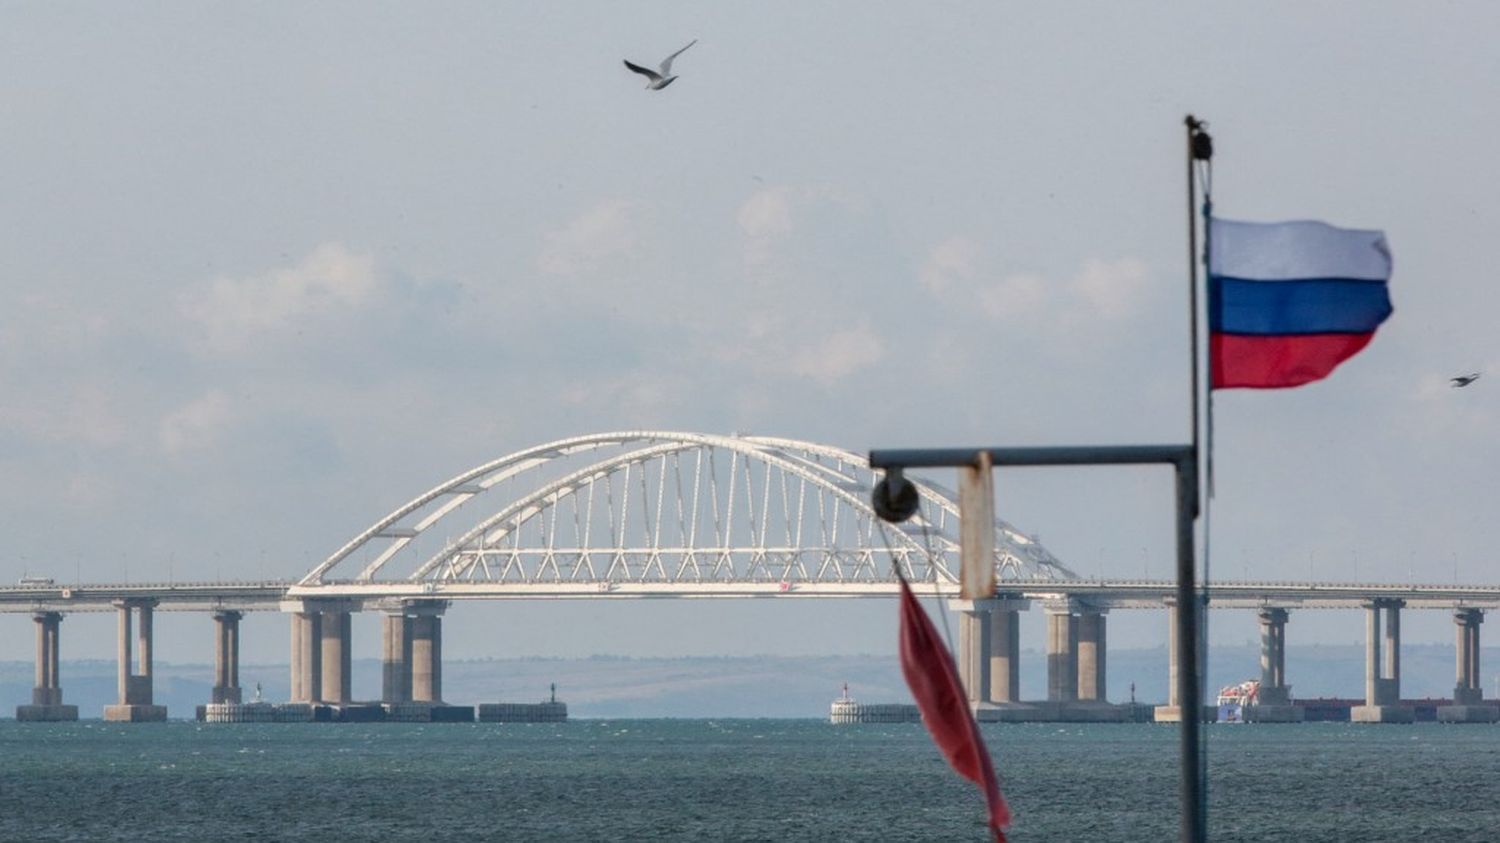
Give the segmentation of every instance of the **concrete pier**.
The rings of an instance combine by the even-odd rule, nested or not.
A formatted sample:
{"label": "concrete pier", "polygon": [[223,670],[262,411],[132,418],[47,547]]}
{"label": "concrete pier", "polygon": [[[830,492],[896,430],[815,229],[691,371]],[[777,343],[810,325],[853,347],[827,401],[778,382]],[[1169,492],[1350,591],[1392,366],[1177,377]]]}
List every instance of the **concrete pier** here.
{"label": "concrete pier", "polygon": [[1167,703],[1154,708],[1154,721],[1175,723],[1181,721],[1181,709],[1178,697],[1178,681],[1180,665],[1179,659],[1177,630],[1178,624],[1178,607],[1170,601],[1167,605],[1167,617],[1168,683],[1167,690],[1168,696]]}
{"label": "concrete pier", "polygon": [[[958,668],[971,708],[981,722],[1110,722],[1129,719],[1129,713],[1104,701],[1104,641],[1102,614],[1069,601],[1048,606],[1048,698],[1042,702],[1020,701],[1019,672],[1020,641],[1019,612],[1029,608],[1029,601],[1008,593],[986,600],[950,601],[949,608],[959,613]],[[1085,675],[1080,673],[1080,653],[1085,651]],[[1080,627],[1087,646],[1080,646]]]}
{"label": "concrete pier", "polygon": [[474,707],[446,705],[442,698],[442,615],[448,607],[448,601],[428,600],[407,600],[384,607],[382,665],[383,669],[382,704],[387,720],[427,722],[472,722],[475,718]]}
{"label": "concrete pier", "polygon": [[260,702],[234,703],[210,704],[200,707],[198,720],[207,723],[296,723],[311,722],[315,720],[313,706],[305,704],[276,704]]}
{"label": "concrete pier", "polygon": [[290,692],[291,702],[312,705],[348,706],[351,702],[352,651],[351,646],[351,614],[359,608],[354,601],[339,599],[284,600],[280,606],[283,611],[291,614],[291,637]]}
{"label": "concrete pier", "polygon": [[948,608],[959,613],[959,638],[956,662],[971,708],[980,721],[1031,721],[1041,719],[1043,715],[1037,705],[1020,702],[1019,664],[1020,654],[1019,613],[1029,608],[1029,601],[1012,594],[1002,594],[987,600],[951,600]]}
{"label": "concrete pier", "polygon": [[[1414,723],[1415,713],[1411,707],[1400,705],[1400,610],[1405,603],[1399,599],[1376,599],[1364,605],[1367,613],[1366,680],[1366,705],[1352,707],[1350,714],[1351,722],[1370,723]],[[1382,613],[1384,617],[1384,629],[1382,635]]]}
{"label": "concrete pier", "polygon": [[1048,700],[1037,707],[1037,720],[1064,722],[1127,722],[1138,717],[1133,707],[1113,705],[1107,701],[1107,648],[1105,610],[1071,599],[1066,606],[1048,608]]}
{"label": "concrete pier", "polygon": [[965,690],[971,708],[990,701],[991,683],[990,668],[991,614],[988,600],[950,601],[950,607],[959,612],[959,635],[957,659],[960,680]]}
{"label": "concrete pier", "polygon": [[1081,702],[1107,702],[1106,659],[1106,610],[1086,609],[1076,617],[1076,644],[1077,662],[1075,670],[1077,675],[1076,698]]}
{"label": "concrete pier", "polygon": [[[282,719],[309,719],[320,722],[473,722],[473,706],[449,706],[442,701],[442,645],[441,616],[450,604],[445,600],[397,598],[370,603],[338,598],[283,601],[280,609],[291,614],[291,705],[277,706]],[[355,702],[352,698],[352,613],[365,608],[382,612],[382,673],[380,702]],[[311,715],[304,717],[297,705],[305,706]]]}
{"label": "concrete pier", "polygon": [[1246,722],[1302,722],[1306,713],[1300,707],[1292,704],[1289,686],[1286,681],[1285,657],[1286,651],[1285,627],[1289,613],[1285,608],[1268,607],[1259,611],[1261,646],[1260,664],[1261,672],[1257,704],[1246,706],[1242,716]]}
{"label": "concrete pier", "polygon": [[291,701],[295,703],[315,703],[321,700],[322,669],[321,664],[321,616],[320,612],[298,609],[291,616],[291,666],[290,671]]}
{"label": "concrete pier", "polygon": [[[1103,613],[1076,600],[1054,601],[1045,605],[1048,635],[1047,644],[1048,683],[1046,700],[1023,703],[1019,698],[1019,611],[1026,609],[1030,602],[1016,595],[1004,595],[992,600],[974,602],[975,620],[970,622],[968,637],[961,636],[962,665],[968,665],[971,672],[986,663],[987,695],[976,699],[974,686],[966,683],[977,720],[985,722],[1124,722],[1136,715],[1126,707],[1111,705],[1105,698],[1105,642]],[[954,604],[959,609],[968,617],[967,607]],[[988,647],[976,646],[980,640],[988,640]]]}
{"label": "concrete pier", "polygon": [[1078,642],[1077,618],[1068,607],[1058,608],[1052,607],[1046,609],[1047,634],[1046,651],[1048,684],[1047,689],[1047,701],[1055,703],[1068,703],[1077,699],[1078,676],[1077,646]]}
{"label": "concrete pier", "polygon": [[[166,707],[153,704],[153,670],[152,666],[153,612],[156,601],[147,599],[128,599],[114,602],[118,612],[118,639],[117,648],[119,704],[105,706],[103,714],[106,721],[134,722],[163,721],[168,717]],[[136,650],[133,657],[131,644],[133,619],[136,632]]]}
{"label": "concrete pier", "polygon": [[386,611],[382,619],[382,701],[387,704],[407,703],[412,700],[410,618],[406,615],[404,607]]}
{"label": "concrete pier", "polygon": [[64,705],[59,673],[60,663],[60,623],[63,615],[58,612],[37,612],[33,616],[36,626],[36,650],[35,683],[32,694],[32,704],[17,706],[16,719],[20,721],[54,722],[63,721],[76,721],[78,717],[77,705]]}
{"label": "concrete pier", "polygon": [[[532,703],[485,703],[478,706],[477,721],[489,723],[507,723],[564,722],[568,720],[567,704],[555,701]],[[920,720],[916,705],[894,704],[869,705],[854,703],[854,708],[843,712],[831,712],[830,721],[836,723],[872,723],[912,722]]]}
{"label": "concrete pier", "polygon": [[[1168,687],[1168,701],[1166,705],[1156,706],[1153,713],[1154,721],[1160,723],[1180,723],[1183,715],[1183,710],[1178,694],[1178,682],[1183,654],[1179,653],[1178,640],[1179,608],[1174,601],[1168,600],[1167,605],[1168,634],[1167,639],[1169,680]],[[1199,708],[1201,720],[1210,722],[1216,719],[1216,706],[1205,705],[1199,700],[1195,706]]]}
{"label": "concrete pier", "polygon": [[211,702],[215,704],[237,704],[242,702],[242,693],[239,683],[239,624],[243,613],[236,611],[217,611],[212,615],[215,626],[215,682],[211,694]]}
{"label": "concrete pier", "polygon": [[989,696],[986,702],[999,706],[1015,705],[1021,702],[1019,675],[1020,649],[1020,635],[1019,628],[1020,612],[1029,608],[1029,601],[1012,596],[1005,596],[990,602],[989,641]]}
{"label": "concrete pier", "polygon": [[1452,705],[1438,707],[1437,718],[1440,722],[1458,723],[1493,722],[1500,721],[1500,704],[1484,702],[1480,677],[1480,625],[1483,620],[1483,611],[1478,609],[1457,609],[1454,615],[1456,627],[1456,682]]}
{"label": "concrete pier", "polygon": [[984,721],[1032,721],[1042,717],[1037,705],[1020,702],[1019,664],[1020,654],[1019,613],[1029,608],[1029,601],[1014,595],[1002,594],[992,599],[970,601],[954,600],[949,602],[949,608],[959,613],[959,639],[956,660],[969,703],[977,718]]}
{"label": "concrete pier", "polygon": [[351,612],[343,607],[322,610],[319,634],[319,642],[321,669],[321,702],[344,705],[352,702],[351,679],[352,675],[351,628]]}
{"label": "concrete pier", "polygon": [[414,702],[442,703],[441,649],[442,645],[440,610],[430,613],[421,613],[411,618],[412,666],[411,678],[412,698]]}
{"label": "concrete pier", "polygon": [[[557,699],[555,683],[551,685],[549,699],[539,703],[508,703],[482,704],[478,706],[478,721],[483,722],[563,722],[567,720],[567,705]],[[917,706],[909,704],[861,704],[849,698],[846,683],[842,697],[831,704],[830,722],[842,724],[851,723],[885,723],[919,721],[920,717]]]}

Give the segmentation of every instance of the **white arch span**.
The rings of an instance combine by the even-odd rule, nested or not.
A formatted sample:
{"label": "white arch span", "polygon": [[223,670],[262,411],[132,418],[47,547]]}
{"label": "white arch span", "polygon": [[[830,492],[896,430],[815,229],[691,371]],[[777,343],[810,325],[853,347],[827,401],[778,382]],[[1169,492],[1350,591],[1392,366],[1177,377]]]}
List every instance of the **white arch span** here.
{"label": "white arch span", "polygon": [[[914,477],[922,501],[917,517],[895,526],[876,519],[868,502],[875,477],[862,456],[831,446],[783,438],[653,431],[624,431],[567,438],[526,449],[470,469],[421,494],[360,533],[299,580],[299,590],[340,585],[369,586],[380,584],[434,587],[486,584],[486,592],[509,584],[523,591],[548,586],[628,587],[632,594],[700,585],[776,585],[783,591],[813,585],[838,589],[894,582],[890,565],[897,561],[913,580],[946,584],[958,581],[958,505],[954,492]],[[1034,540],[1006,522],[996,520],[996,564],[1001,582],[1034,583],[1077,579],[1075,575]]]}

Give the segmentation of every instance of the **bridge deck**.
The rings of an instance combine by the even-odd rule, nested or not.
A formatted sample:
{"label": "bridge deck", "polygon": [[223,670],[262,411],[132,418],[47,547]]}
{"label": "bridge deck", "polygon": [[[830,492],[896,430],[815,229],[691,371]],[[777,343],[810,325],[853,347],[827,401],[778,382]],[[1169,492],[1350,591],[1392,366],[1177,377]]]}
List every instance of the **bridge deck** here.
{"label": "bridge deck", "polygon": [[[117,600],[154,599],[160,611],[276,611],[285,600],[337,599],[372,605],[391,600],[604,599],[847,598],[890,598],[897,594],[895,581],[829,583],[696,581],[403,583],[330,582],[308,587],[289,580],[240,583],[179,583],[23,585],[0,587],[0,612],[25,613],[38,611],[93,612],[114,610]],[[1208,590],[1210,607],[1228,609],[1270,606],[1339,609],[1360,608],[1373,599],[1398,599],[1412,609],[1500,608],[1500,585],[1459,585],[1322,582],[1225,582],[1213,583]],[[1026,583],[1000,582],[1002,592],[1040,601],[1074,599],[1102,609],[1152,609],[1165,607],[1175,595],[1176,584],[1170,581],[1075,580]],[[912,587],[921,595],[957,597],[956,585],[917,582]]]}

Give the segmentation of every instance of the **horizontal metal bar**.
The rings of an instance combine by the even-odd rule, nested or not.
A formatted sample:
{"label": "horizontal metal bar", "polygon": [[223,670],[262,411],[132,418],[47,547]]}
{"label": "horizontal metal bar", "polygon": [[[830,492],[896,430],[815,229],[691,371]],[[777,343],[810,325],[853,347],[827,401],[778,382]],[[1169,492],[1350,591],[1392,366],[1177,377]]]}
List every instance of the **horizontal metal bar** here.
{"label": "horizontal metal bar", "polygon": [[875,469],[977,466],[980,453],[988,453],[994,466],[1020,466],[1115,464],[1179,464],[1191,458],[1193,453],[1192,445],[1168,445],[999,447],[888,449],[878,449],[869,451],[869,465]]}

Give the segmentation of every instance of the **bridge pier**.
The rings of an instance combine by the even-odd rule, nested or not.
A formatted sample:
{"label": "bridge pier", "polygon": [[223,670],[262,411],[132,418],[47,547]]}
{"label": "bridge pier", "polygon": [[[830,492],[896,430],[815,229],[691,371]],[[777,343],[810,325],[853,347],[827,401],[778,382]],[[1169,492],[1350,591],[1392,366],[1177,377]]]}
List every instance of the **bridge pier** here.
{"label": "bridge pier", "polygon": [[1046,701],[1031,705],[1036,710],[1032,716],[1008,718],[1037,720],[1047,722],[1117,722],[1132,719],[1133,711],[1128,708],[1107,703],[1106,664],[1107,649],[1105,611],[1082,600],[1069,598],[1044,603],[1047,632],[1046,654],[1048,683]]}
{"label": "bridge pier", "polygon": [[52,611],[34,612],[33,619],[36,624],[36,652],[35,681],[31,704],[18,706],[16,710],[16,720],[21,721],[76,721],[78,717],[77,706],[64,704],[59,674],[60,632],[61,613]]}
{"label": "bridge pier", "polygon": [[989,658],[989,697],[987,702],[1000,706],[1020,704],[1019,662],[1020,646],[1019,620],[1020,612],[1029,608],[1029,601],[1015,596],[1004,596],[991,602]]}
{"label": "bridge pier", "polygon": [[418,721],[472,722],[475,711],[473,707],[446,705],[442,699],[442,616],[450,603],[440,600],[406,600],[385,607],[383,647],[383,683],[382,702],[387,720]]}
{"label": "bridge pier", "polygon": [[971,708],[990,701],[991,669],[991,614],[988,600],[954,600],[949,602],[949,607],[959,612],[959,635],[957,661],[960,681],[964,688]]}
{"label": "bridge pier", "polygon": [[[163,721],[167,718],[167,707],[153,704],[153,667],[152,663],[153,613],[156,601],[151,599],[125,599],[114,602],[118,612],[118,639],[117,648],[119,704],[105,706],[103,714],[106,721],[130,722]],[[136,653],[133,659],[131,644],[133,615],[136,626]],[[133,661],[138,661],[139,672],[135,671]]]}
{"label": "bridge pier", "polygon": [[[1397,599],[1377,598],[1365,604],[1367,637],[1366,656],[1366,703],[1351,709],[1351,721],[1370,723],[1409,723],[1414,721],[1414,709],[1400,704],[1400,610],[1405,602]],[[1382,636],[1382,613],[1384,613],[1384,628]]]}
{"label": "bridge pier", "polygon": [[411,680],[412,702],[442,704],[441,631],[441,607],[431,612],[422,612],[410,618],[412,651]]}
{"label": "bridge pier", "polygon": [[355,607],[350,601],[331,599],[283,601],[281,609],[291,613],[291,664],[290,669],[291,703],[346,705],[351,701],[351,614]]}
{"label": "bridge pier", "polygon": [[410,702],[417,703],[442,704],[441,649],[442,645],[441,616],[446,611],[448,601],[419,601],[404,601],[400,606],[387,607],[383,622],[383,685],[382,702],[389,704]]}
{"label": "bridge pier", "polygon": [[321,701],[321,613],[300,607],[291,614],[291,702],[312,704]]}
{"label": "bridge pier", "polygon": [[317,710],[320,705],[334,707],[333,719],[370,719],[367,712],[352,713],[352,648],[351,617],[360,608],[356,601],[334,598],[285,600],[281,604],[282,611],[291,613],[291,703],[308,706],[307,717],[315,718],[330,716]]}
{"label": "bridge pier", "polygon": [[212,616],[215,624],[215,682],[211,695],[211,703],[242,703],[242,692],[239,682],[239,624],[242,617],[241,611],[215,611]]}
{"label": "bridge pier", "polygon": [[[1181,609],[1171,597],[1165,601],[1167,610],[1168,630],[1167,642],[1169,675],[1167,704],[1155,707],[1153,717],[1155,722],[1179,723],[1183,715],[1183,707],[1179,695],[1178,685],[1181,660],[1185,655],[1190,658],[1194,655],[1179,653],[1178,640],[1178,631]],[[1201,720],[1212,720],[1217,714],[1209,707],[1203,706],[1201,699],[1192,707],[1199,708]],[[1200,616],[1199,630],[1203,629]]]}
{"label": "bridge pier", "polygon": [[1106,659],[1107,652],[1106,633],[1106,610],[1088,608],[1078,615],[1076,620],[1077,640],[1077,700],[1084,702],[1107,702]]}
{"label": "bridge pier", "polygon": [[382,619],[383,642],[382,667],[382,702],[388,704],[406,703],[412,700],[411,662],[412,650],[410,631],[410,618],[406,615],[405,607],[386,611]]}
{"label": "bridge pier", "polygon": [[1301,722],[1304,717],[1304,709],[1291,703],[1290,686],[1286,683],[1285,656],[1285,627],[1289,613],[1285,608],[1267,607],[1259,611],[1261,643],[1261,675],[1256,703],[1245,707],[1243,715],[1246,722]]}
{"label": "bridge pier", "polygon": [[1048,686],[1047,699],[1049,703],[1069,703],[1077,699],[1078,677],[1078,661],[1077,656],[1078,638],[1077,617],[1072,613],[1071,606],[1046,607],[1047,635],[1046,649]]}
{"label": "bridge pier", "polygon": [[1002,595],[992,599],[978,600],[949,600],[949,608],[959,613],[959,637],[956,661],[970,706],[980,720],[989,721],[1037,720],[1035,706],[1021,703],[1019,697],[1019,612],[1029,607],[1029,601],[1012,595]]}
{"label": "bridge pier", "polygon": [[1500,721],[1500,705],[1484,702],[1480,677],[1480,625],[1483,620],[1483,610],[1462,607],[1454,612],[1456,628],[1456,682],[1453,705],[1438,707],[1437,719],[1442,722],[1463,723]]}
{"label": "bridge pier", "polygon": [[321,702],[345,706],[352,701],[351,687],[352,661],[351,610],[347,607],[341,606],[336,608],[325,608],[321,613],[321,621],[319,627],[319,642],[321,670]]}

